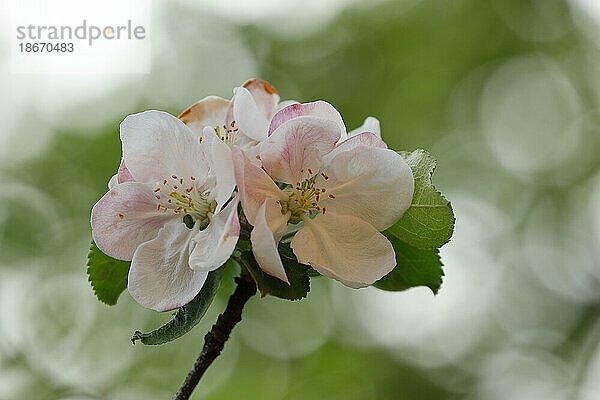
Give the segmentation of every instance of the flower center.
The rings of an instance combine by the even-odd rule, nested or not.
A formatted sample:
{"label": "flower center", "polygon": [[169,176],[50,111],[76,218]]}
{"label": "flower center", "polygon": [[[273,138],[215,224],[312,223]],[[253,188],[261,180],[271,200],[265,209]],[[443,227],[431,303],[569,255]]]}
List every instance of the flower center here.
{"label": "flower center", "polygon": [[235,125],[235,121],[231,121],[229,128],[227,125],[218,126],[214,128],[215,133],[217,137],[226,143],[227,145],[232,146],[236,142],[238,129]]}
{"label": "flower center", "polygon": [[[195,177],[191,176],[189,178],[179,177],[176,175],[172,175],[168,178],[164,179],[160,185],[154,190],[157,201],[157,211],[170,212],[184,216],[189,215],[195,223],[198,223],[201,229],[207,226],[210,218],[213,214],[216,207],[216,203],[211,195],[209,191],[201,192],[198,188]],[[188,222],[185,223],[189,226]]]}
{"label": "flower center", "polygon": [[[292,212],[289,222],[294,224],[302,221],[302,217],[306,215],[312,218],[319,213],[325,214],[326,208],[319,205],[321,198],[326,193],[326,189],[317,186],[317,182],[313,172],[309,169],[310,176],[292,186],[283,189],[288,195],[288,200],[282,203],[282,213]],[[324,173],[319,174],[326,180],[329,179]],[[329,193],[328,197],[334,200],[335,196]]]}

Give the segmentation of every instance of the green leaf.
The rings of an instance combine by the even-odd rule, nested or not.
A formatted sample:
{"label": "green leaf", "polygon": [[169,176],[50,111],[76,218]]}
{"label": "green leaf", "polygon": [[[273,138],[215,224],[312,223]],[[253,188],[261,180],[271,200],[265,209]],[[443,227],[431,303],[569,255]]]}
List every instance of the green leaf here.
{"label": "green leaf", "polygon": [[263,272],[254,258],[252,252],[243,253],[237,260],[250,274],[255,281],[262,297],[270,295],[284,299],[293,300],[298,300],[306,297],[310,289],[310,279],[308,275],[310,267],[299,263],[289,248],[289,243],[280,243],[279,249],[283,265],[290,283],[289,285],[281,280]]}
{"label": "green leaf", "polygon": [[388,291],[400,291],[419,286],[427,286],[436,294],[441,286],[444,275],[438,249],[421,249],[406,244],[388,230],[382,233],[389,239],[393,246],[396,256],[397,265],[389,274],[373,284],[377,288]]}
{"label": "green leaf", "polygon": [[400,152],[411,168],[414,177],[415,187],[411,206],[397,223],[388,229],[399,239],[415,247],[422,249],[437,249],[449,241],[453,233],[455,219],[450,202],[432,185],[431,178],[437,162],[426,151],[418,149],[412,152]]}
{"label": "green leaf", "polygon": [[321,277],[322,275],[318,272],[308,265],[300,264],[297,259],[291,248],[291,242],[280,242],[278,246],[278,250],[285,268],[286,263],[293,264],[297,265],[291,266],[290,264],[289,268],[294,268],[298,265],[307,269],[307,275],[310,277]]}
{"label": "green leaf", "polygon": [[87,270],[88,278],[95,294],[100,301],[108,305],[115,305],[121,293],[126,289],[128,273],[130,265],[130,262],[123,261],[112,258],[104,254],[92,241],[88,255]]}
{"label": "green leaf", "polygon": [[241,252],[246,252],[251,250],[251,244],[249,241],[245,240],[239,239],[235,248]]}
{"label": "green leaf", "polygon": [[166,343],[175,340],[190,331],[201,319],[205,314],[216,294],[221,280],[223,267],[216,270],[210,272],[201,290],[191,302],[178,309],[172,320],[161,327],[148,333],[143,333],[139,331],[135,332],[131,339],[134,344],[138,340],[147,345],[157,345]]}
{"label": "green leaf", "polygon": [[308,268],[308,276],[312,278],[313,277],[321,277],[324,275],[322,275],[318,272],[312,268]]}
{"label": "green leaf", "polygon": [[195,222],[193,218],[190,214],[185,214],[183,218],[183,221],[186,226],[190,229],[194,228]]}

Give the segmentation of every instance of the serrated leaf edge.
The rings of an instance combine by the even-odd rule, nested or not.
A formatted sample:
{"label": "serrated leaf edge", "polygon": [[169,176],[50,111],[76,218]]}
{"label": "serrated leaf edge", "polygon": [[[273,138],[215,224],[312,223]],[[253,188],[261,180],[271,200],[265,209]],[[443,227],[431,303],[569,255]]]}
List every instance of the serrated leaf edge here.
{"label": "serrated leaf edge", "polygon": [[[94,283],[92,279],[90,270],[92,266],[89,264],[94,250],[93,249],[95,245],[93,240],[90,245],[87,257],[87,265],[86,272],[88,281],[96,298],[102,303],[109,306],[113,306],[117,304],[119,298],[122,293],[118,295],[114,302],[107,301],[99,295],[97,287]],[[125,275],[125,281],[127,281],[127,275]],[[98,247],[98,251],[102,251],[99,249]]]}

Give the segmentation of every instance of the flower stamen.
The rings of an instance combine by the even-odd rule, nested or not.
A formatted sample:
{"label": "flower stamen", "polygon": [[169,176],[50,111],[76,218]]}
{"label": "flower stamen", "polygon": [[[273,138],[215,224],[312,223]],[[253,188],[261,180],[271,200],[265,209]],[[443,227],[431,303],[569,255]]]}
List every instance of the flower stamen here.
{"label": "flower stamen", "polygon": [[157,211],[170,212],[189,215],[193,219],[194,223],[198,223],[201,229],[207,226],[211,217],[216,209],[216,203],[209,192],[201,192],[194,181],[196,181],[195,177],[191,176],[187,179],[176,175],[171,175],[171,184],[168,185],[170,179],[168,178],[163,180],[161,185],[154,190],[157,201]]}
{"label": "flower stamen", "polygon": [[218,126],[214,127],[214,131],[217,137],[224,142],[229,146],[232,146],[237,141],[237,137],[236,133],[240,130],[237,128],[235,128],[235,121],[232,121],[229,128],[227,125]]}
{"label": "flower stamen", "polygon": [[[321,194],[326,192],[325,188],[316,187],[317,182],[311,169],[306,170],[311,175],[301,181],[297,181],[294,185],[284,189],[288,196],[288,200],[281,203],[282,207],[282,213],[291,212],[290,223],[299,223],[306,214],[311,218],[320,213],[325,213],[325,207],[320,207]],[[335,195],[329,194],[329,199],[335,199]],[[325,174],[321,173],[322,177]]]}

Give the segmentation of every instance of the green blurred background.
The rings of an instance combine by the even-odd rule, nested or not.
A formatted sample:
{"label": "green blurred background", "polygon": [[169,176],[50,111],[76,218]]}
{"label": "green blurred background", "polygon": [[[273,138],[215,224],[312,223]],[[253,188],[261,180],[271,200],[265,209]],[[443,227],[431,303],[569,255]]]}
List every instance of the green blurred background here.
{"label": "green blurred background", "polygon": [[209,93],[229,97],[232,88],[251,76],[269,80],[285,99],[304,101],[327,99],[340,110],[350,130],[370,114],[380,118],[384,138],[395,149],[427,148],[439,161],[434,181],[453,203],[458,222],[452,241],[441,250],[447,276],[438,297],[423,287],[395,294],[371,288],[355,291],[323,278],[313,280],[309,299],[293,303],[273,298],[252,298],[224,353],[205,376],[193,398],[267,400],[339,399],[592,400],[600,397],[600,2],[593,0],[497,0],[309,1],[201,2],[191,1],[152,2],[152,73],[147,75],[21,75],[9,73],[6,44],[0,44],[0,81],[2,96],[0,139],[0,400],[170,399],[201,348],[204,335],[223,307],[232,285],[225,285],[204,321],[184,338],[156,348],[129,342],[132,331],[153,329],[171,316],[142,309],[125,293],[114,308],[96,302],[84,272],[90,238],[89,213],[120,161],[118,123],[128,114],[151,108],[177,113]]}

